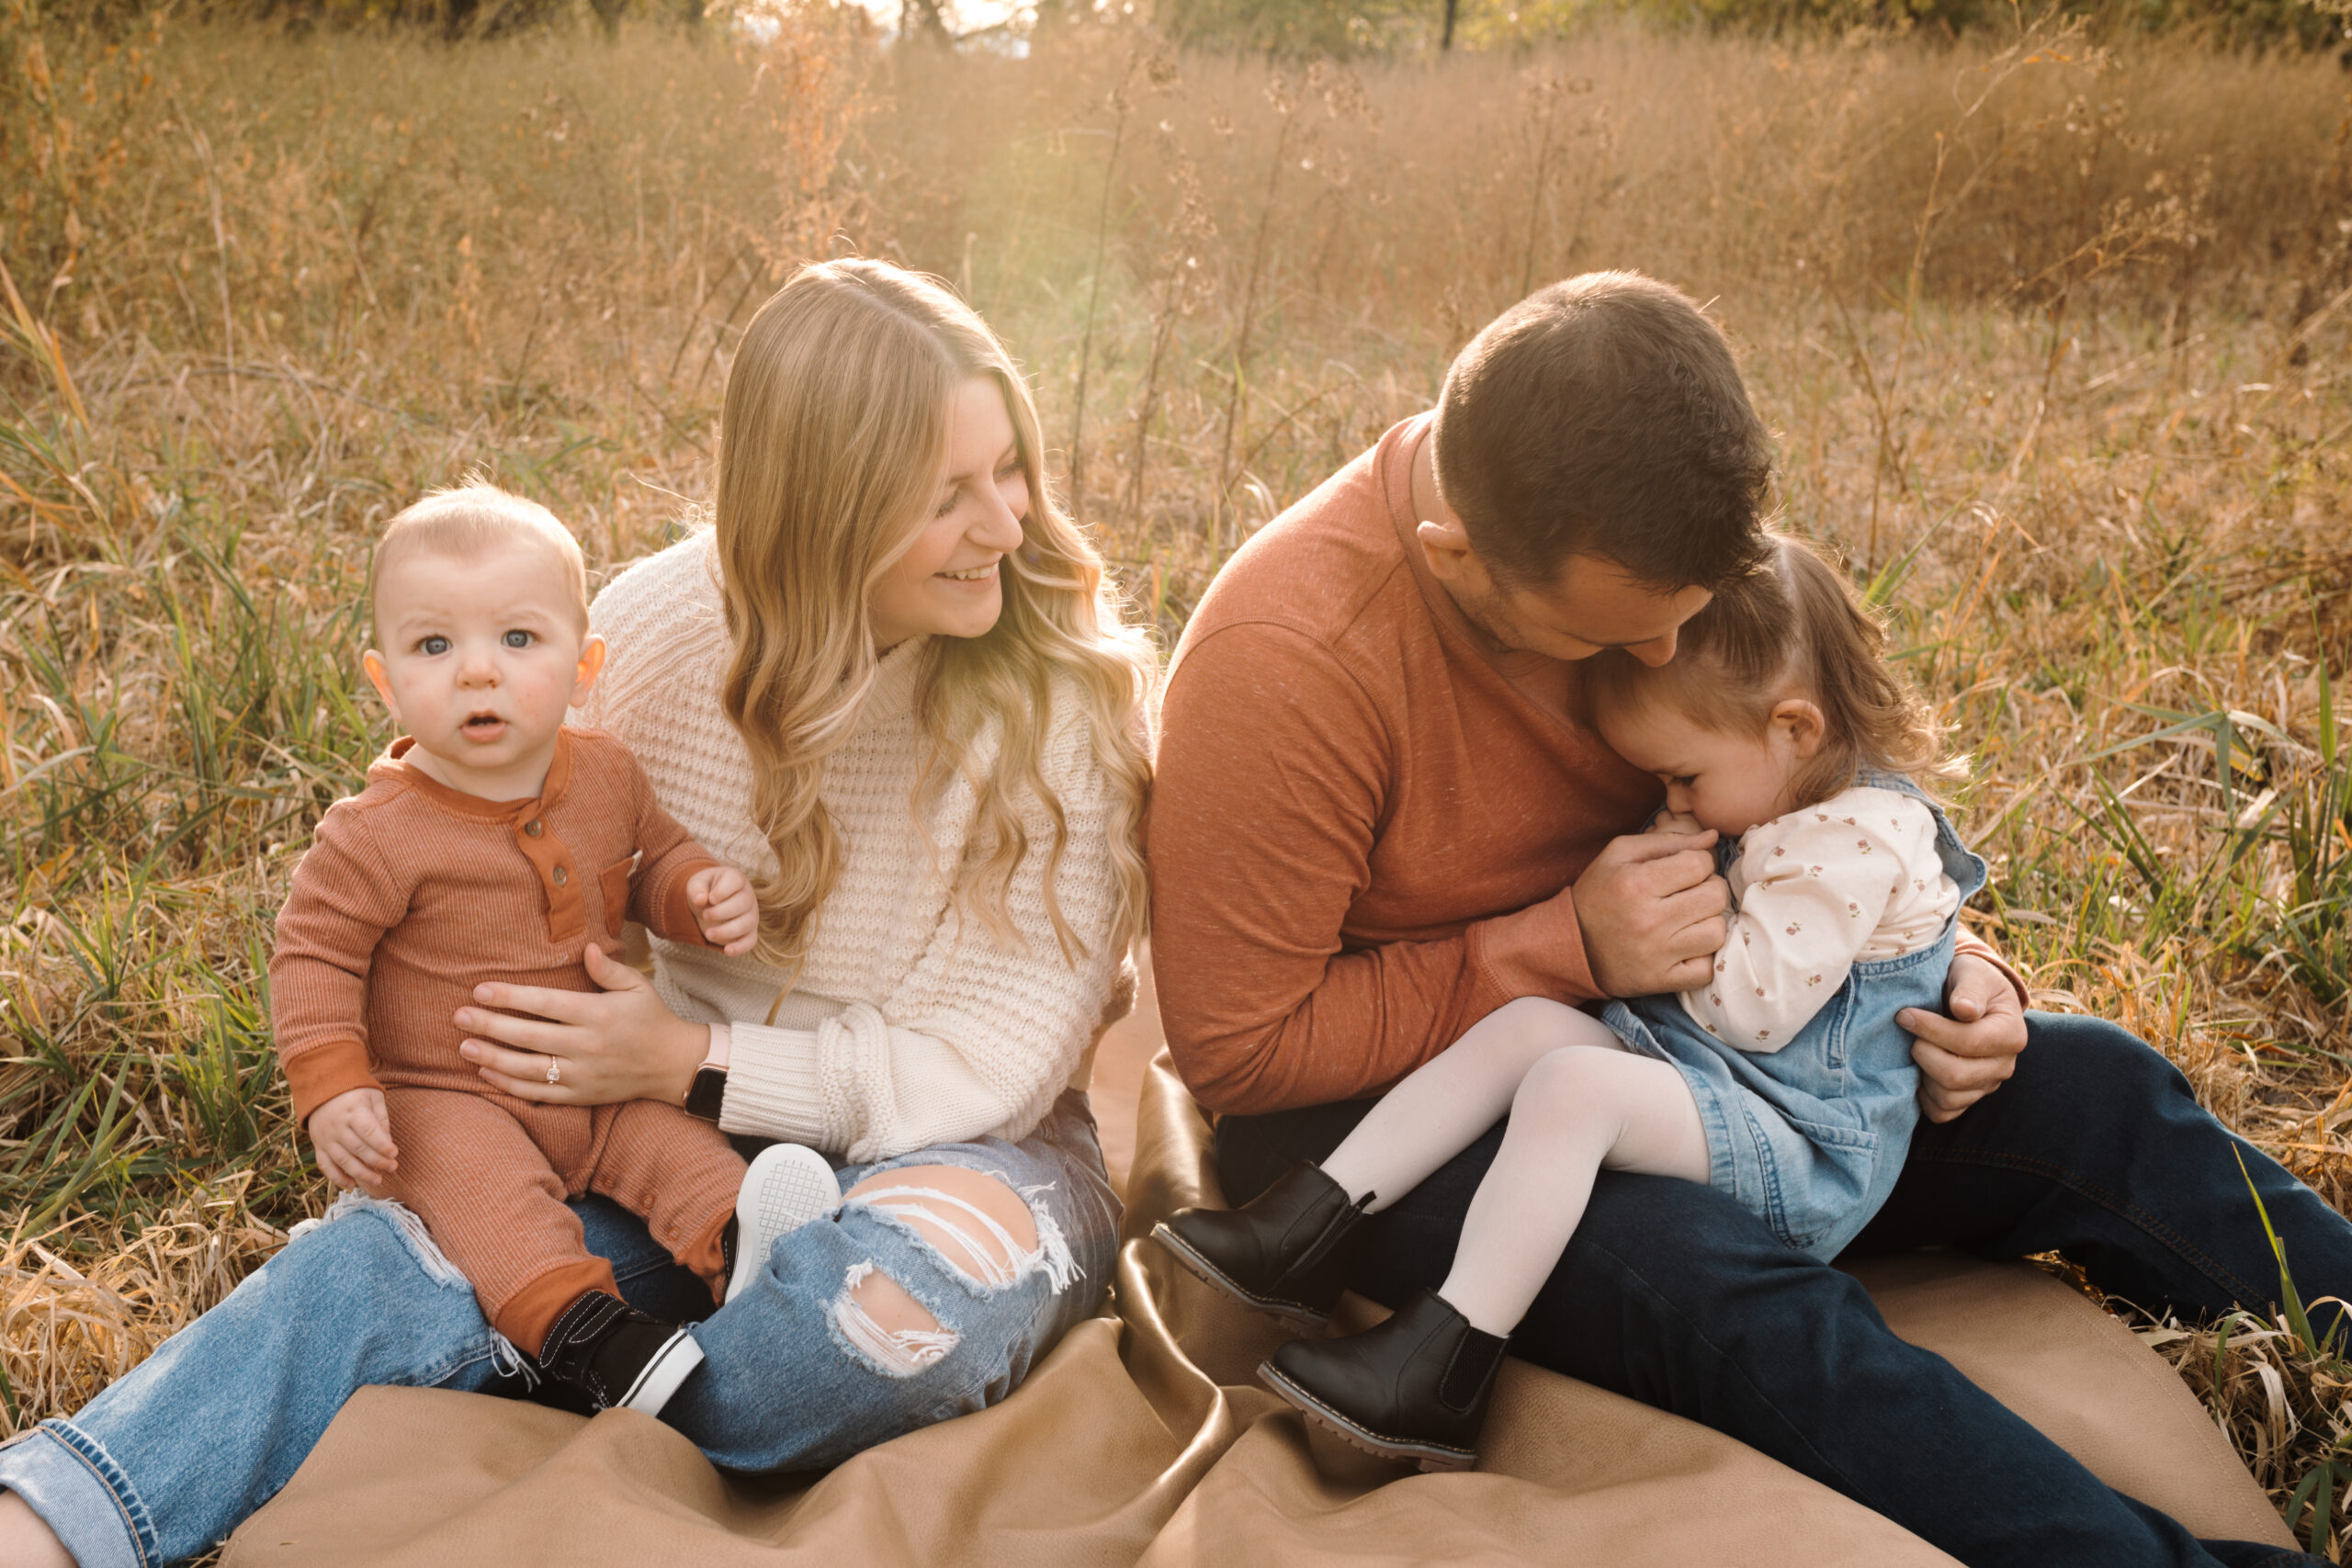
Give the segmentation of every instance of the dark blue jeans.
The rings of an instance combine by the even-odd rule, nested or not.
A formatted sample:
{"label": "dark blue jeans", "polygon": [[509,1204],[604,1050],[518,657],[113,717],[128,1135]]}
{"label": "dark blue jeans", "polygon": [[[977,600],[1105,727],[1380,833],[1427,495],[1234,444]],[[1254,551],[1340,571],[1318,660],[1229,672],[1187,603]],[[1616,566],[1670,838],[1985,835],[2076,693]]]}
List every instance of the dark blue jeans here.
{"label": "dark blue jeans", "polygon": [[[2265,1544],[2196,1540],[2170,1517],[2119,1494],[1937,1356],[1895,1337],[1856,1280],[1782,1246],[1758,1219],[1713,1188],[1660,1178],[1604,1172],[1566,1254],[1512,1339],[1519,1356],[1720,1429],[1873,1509],[1974,1568],[2256,1567],[2316,1562]],[[2178,1070],[2125,1031],[2098,1020],[2029,1013],[2030,1043],[2013,1080],[1953,1122],[1919,1128],[1896,1191],[1849,1254],[1945,1246],[1996,1258],[2058,1249],[2108,1292],[2191,1320],[2276,1299],[2278,1275],[2237,1160],[2242,1157],[2284,1240],[2303,1298],[2352,1294],[2352,1226],[2278,1166],[2199,1110]],[[1370,1224],[1352,1284],[1368,1297],[1393,1305],[1444,1279],[1470,1197],[1499,1145],[1499,1126]],[[1220,1121],[1214,1148],[1228,1198],[1245,1202],[1295,1161],[1326,1156],[1370,1107],[1361,1101]]]}

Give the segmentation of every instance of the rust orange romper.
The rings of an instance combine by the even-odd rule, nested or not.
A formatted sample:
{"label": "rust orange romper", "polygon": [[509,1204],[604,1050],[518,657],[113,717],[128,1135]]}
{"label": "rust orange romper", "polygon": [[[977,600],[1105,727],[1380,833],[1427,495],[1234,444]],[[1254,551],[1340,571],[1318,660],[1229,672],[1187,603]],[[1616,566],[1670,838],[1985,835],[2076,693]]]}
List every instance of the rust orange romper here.
{"label": "rust orange romper", "polygon": [[650,784],[623,745],[598,730],[565,728],[538,799],[492,803],[448,788],[402,759],[413,742],[404,737],[371,765],[364,793],[331,806],[293,879],[269,969],[276,1038],[300,1122],[340,1092],[374,1086],[384,1090],[400,1164],[384,1194],[412,1207],[475,1289],[488,1320],[513,1342],[535,1356],[560,1314],[585,1290],[618,1294],[608,1263],[587,1253],[582,1224],[563,1201],[593,1190],[640,1215],[680,1262],[722,1289],[722,1238],[745,1168],[717,1127],[672,1105],[642,1100],[594,1108],[534,1104],[492,1089],[459,1055],[456,1013],[487,980],[592,992],[582,954],[591,942],[617,955],[624,919],[636,919],[670,941],[701,942],[685,893],[688,877],[714,862],[655,801]]}

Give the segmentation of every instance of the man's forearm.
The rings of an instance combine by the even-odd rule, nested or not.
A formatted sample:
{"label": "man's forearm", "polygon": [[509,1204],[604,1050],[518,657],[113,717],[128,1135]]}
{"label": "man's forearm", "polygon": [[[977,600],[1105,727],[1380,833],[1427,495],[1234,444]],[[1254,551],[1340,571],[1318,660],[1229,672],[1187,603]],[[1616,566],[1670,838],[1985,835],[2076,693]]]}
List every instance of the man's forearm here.
{"label": "man's forearm", "polygon": [[1559,899],[1473,925],[1456,936],[1391,943],[1322,958],[1237,941],[1230,930],[1188,931],[1181,919],[1160,924],[1154,937],[1156,976],[1174,1062],[1197,1099],[1216,1111],[1257,1113],[1374,1095],[1436,1055],[1493,1010],[1519,997],[1538,996],[1572,1003],[1595,998],[1568,900]]}

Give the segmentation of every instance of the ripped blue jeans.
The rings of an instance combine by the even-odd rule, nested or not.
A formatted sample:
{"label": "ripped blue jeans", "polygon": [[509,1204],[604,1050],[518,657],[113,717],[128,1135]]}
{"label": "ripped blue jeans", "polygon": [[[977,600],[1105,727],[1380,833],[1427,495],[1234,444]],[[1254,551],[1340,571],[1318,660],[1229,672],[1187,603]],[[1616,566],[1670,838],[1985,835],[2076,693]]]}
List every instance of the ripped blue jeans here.
{"label": "ripped blue jeans", "polygon": [[[901,1433],[1000,1401],[1069,1327],[1097,1311],[1114,1268],[1118,1214],[1083,1095],[1066,1093],[1030,1138],[935,1145],[892,1160],[840,1168],[842,1189],[909,1166],[959,1165],[998,1179],[1027,1199],[1037,1244],[1024,1251],[984,1215],[914,1181],[888,1184],[779,1239],[759,1280],[695,1328],[707,1358],[662,1415],[724,1468],[763,1472],[825,1467]],[[22,1495],[85,1568],[157,1568],[208,1550],[282,1488],[353,1391],[373,1383],[520,1393],[521,1362],[482,1319],[470,1289],[391,1205],[355,1203],[295,1240],[216,1307],[69,1419],[47,1421],[0,1448],[0,1486]],[[636,1218],[602,1199],[578,1204],[590,1247],[611,1261],[623,1294],[642,1309],[673,1320],[710,1314],[708,1288],[675,1264]],[[860,1311],[851,1292],[875,1271],[889,1276],[937,1321],[933,1331],[885,1333]],[[916,1213],[973,1243],[948,1257],[909,1223]]]}

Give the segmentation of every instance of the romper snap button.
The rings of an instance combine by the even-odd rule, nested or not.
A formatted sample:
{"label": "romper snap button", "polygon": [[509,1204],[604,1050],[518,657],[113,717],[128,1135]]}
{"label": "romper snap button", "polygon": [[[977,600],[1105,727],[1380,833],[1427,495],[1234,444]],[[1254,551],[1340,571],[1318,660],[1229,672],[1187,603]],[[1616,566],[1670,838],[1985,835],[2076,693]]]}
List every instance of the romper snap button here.
{"label": "romper snap button", "polygon": [[539,819],[534,819],[525,825],[524,831],[529,836],[536,838],[542,835],[544,829],[543,821]]}
{"label": "romper snap button", "polygon": [[560,887],[567,884],[568,878],[568,870],[563,864],[558,864],[552,870],[552,879],[555,885]]}

